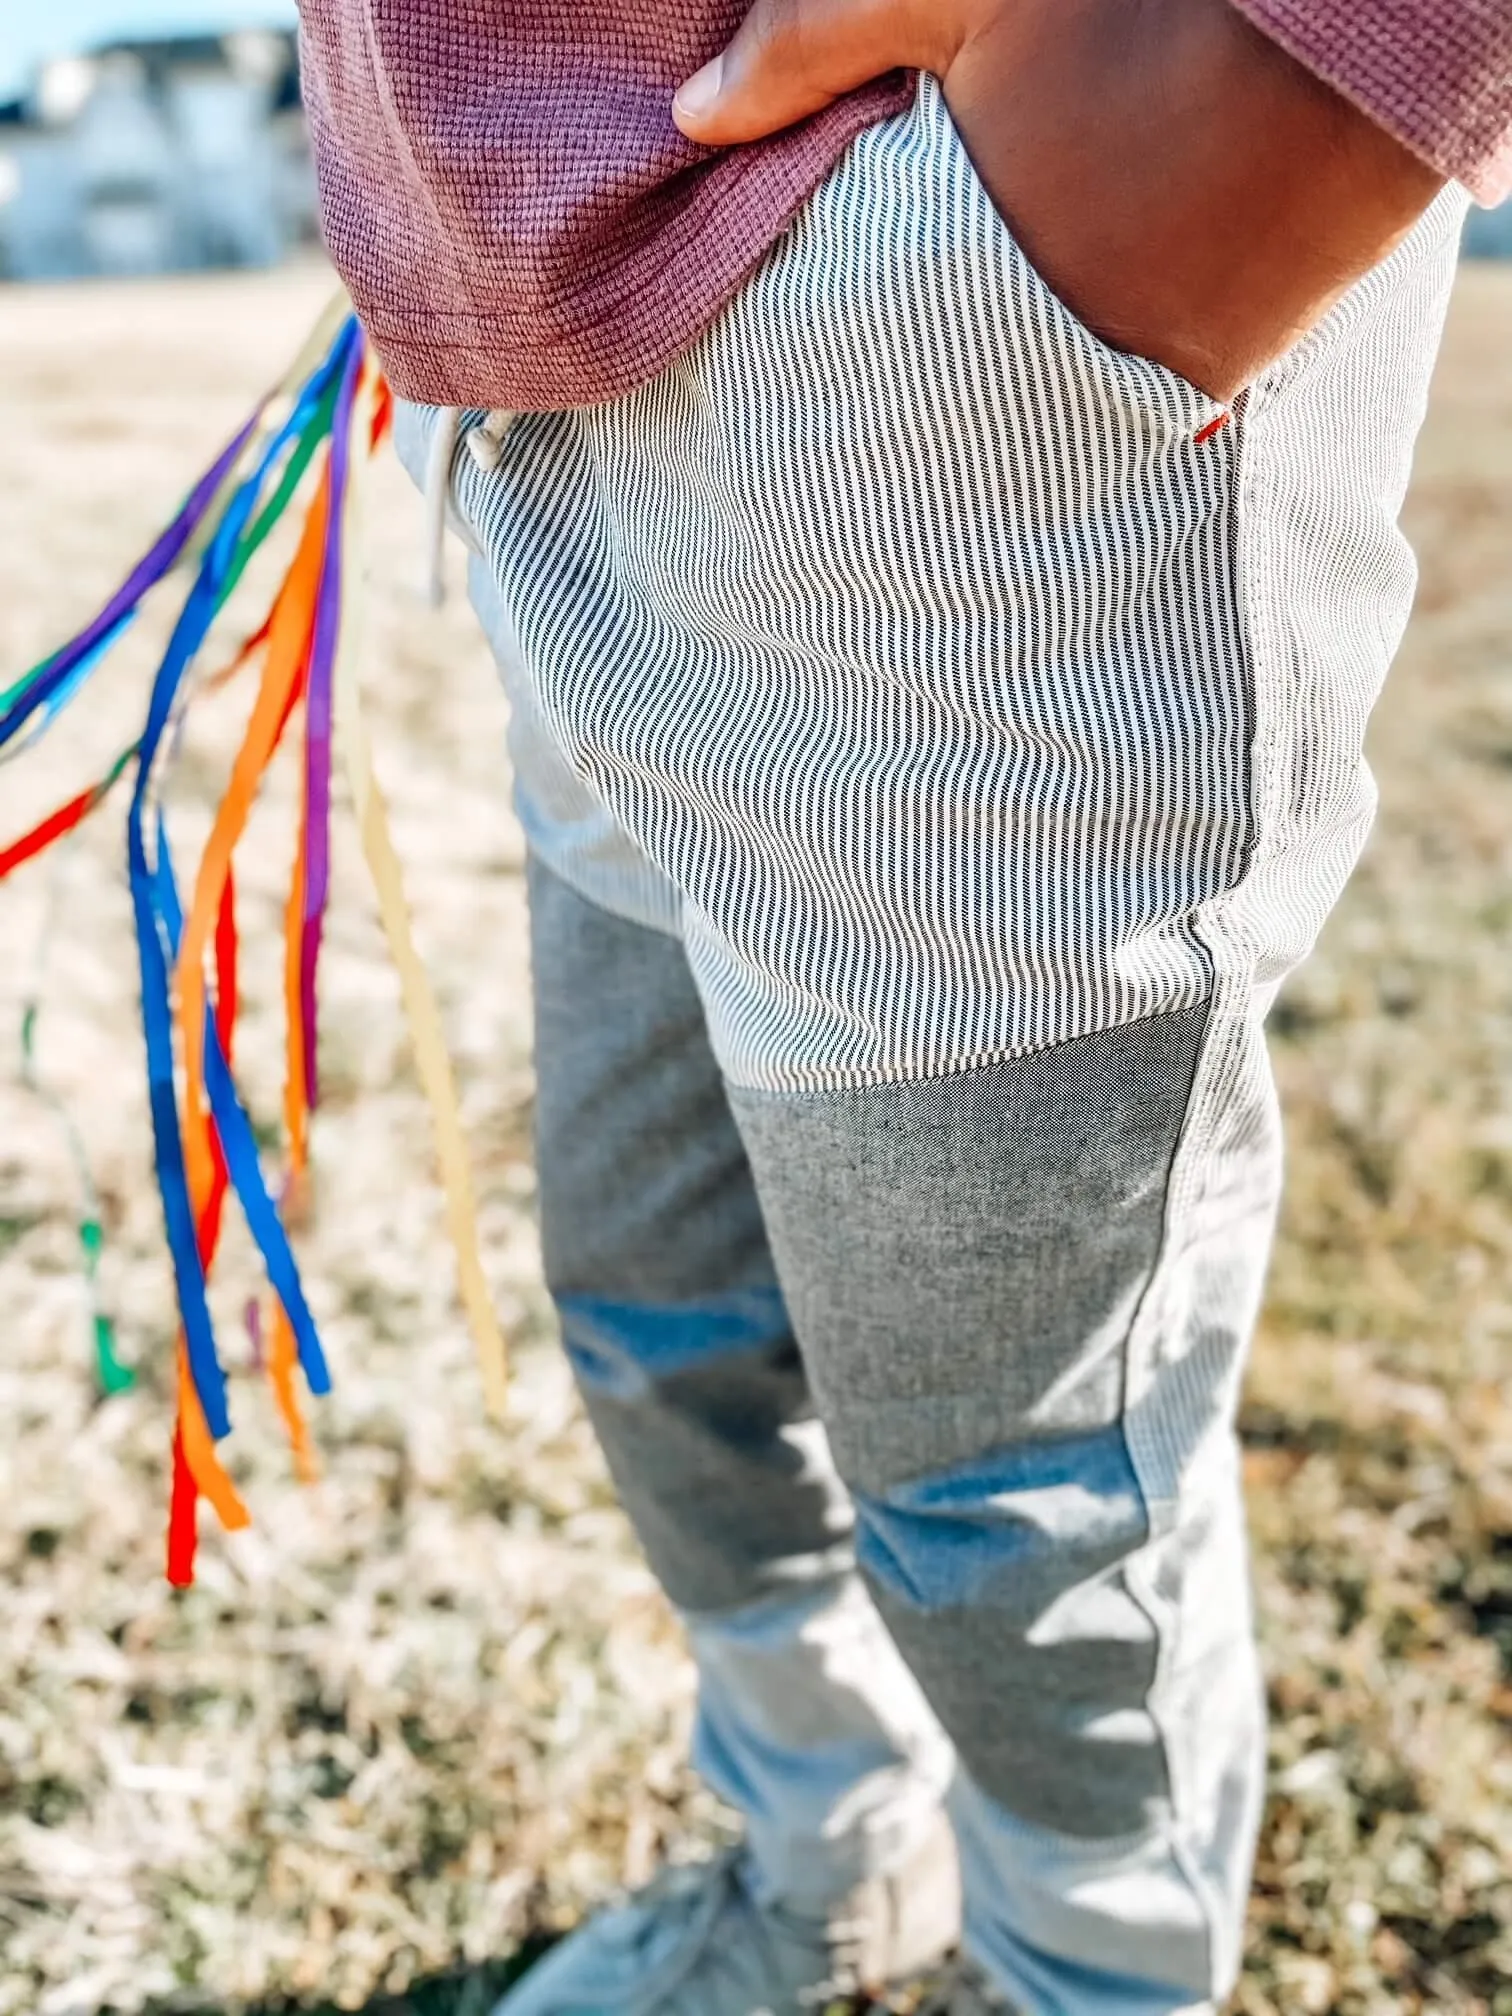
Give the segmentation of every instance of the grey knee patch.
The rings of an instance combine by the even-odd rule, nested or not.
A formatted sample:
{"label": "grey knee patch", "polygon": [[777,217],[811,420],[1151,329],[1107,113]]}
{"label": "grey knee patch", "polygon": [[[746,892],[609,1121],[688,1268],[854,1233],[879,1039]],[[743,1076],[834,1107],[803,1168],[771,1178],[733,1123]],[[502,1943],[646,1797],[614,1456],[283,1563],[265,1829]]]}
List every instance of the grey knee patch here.
{"label": "grey knee patch", "polygon": [[1145,1506],[1121,1431],[1116,1425],[1087,1436],[1028,1442],[985,1454],[972,1464],[857,1499],[857,1559],[891,1631],[979,1788],[1023,1820],[1075,1837],[1115,1837],[1143,1830],[1169,1789],[1158,1729],[1142,1705],[1154,1683],[1158,1646],[1150,1621],[1124,1587],[1120,1566],[1150,1535]]}
{"label": "grey knee patch", "polygon": [[1126,1344],[1163,1247],[1169,1180],[1204,1036],[1207,1014],[1197,1010],[1119,1027],[963,1076],[797,1100],[736,1091],[733,1102],[752,1160],[782,1283],[841,1473],[857,1497],[859,1561],[901,1649],[979,1788],[1022,1821],[1082,1839],[1139,1835],[1169,1803],[1169,1769],[1162,1734],[1148,1708],[1160,1652],[1155,1626],[1126,1583],[1124,1564],[1149,1541],[1149,1518],[1123,1430]]}
{"label": "grey knee patch", "polygon": [[1162,1244],[1167,1187],[1205,1028],[1205,1009],[1119,1027],[963,1076],[803,1099],[735,1091],[731,1096],[753,1167],[785,1295],[842,1473],[853,1488],[882,1495],[899,1480],[939,1472],[1026,1439],[1089,1431],[1116,1421],[1122,1405],[1125,1342]]}

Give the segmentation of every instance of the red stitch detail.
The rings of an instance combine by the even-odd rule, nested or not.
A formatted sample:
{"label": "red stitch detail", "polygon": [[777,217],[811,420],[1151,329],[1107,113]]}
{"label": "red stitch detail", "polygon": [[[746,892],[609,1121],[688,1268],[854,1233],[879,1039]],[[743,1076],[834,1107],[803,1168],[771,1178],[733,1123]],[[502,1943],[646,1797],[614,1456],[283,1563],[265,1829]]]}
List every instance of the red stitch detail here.
{"label": "red stitch detail", "polygon": [[1214,438],[1230,421],[1232,417],[1231,411],[1225,410],[1200,430],[1194,437],[1194,445],[1203,445]]}

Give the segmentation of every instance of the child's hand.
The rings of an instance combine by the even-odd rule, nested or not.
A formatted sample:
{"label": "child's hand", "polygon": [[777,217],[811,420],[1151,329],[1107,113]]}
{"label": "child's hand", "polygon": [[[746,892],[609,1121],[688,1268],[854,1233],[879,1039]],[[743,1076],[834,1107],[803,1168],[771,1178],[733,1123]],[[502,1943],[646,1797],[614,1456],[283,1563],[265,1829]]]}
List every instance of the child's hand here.
{"label": "child's hand", "polygon": [[1071,308],[1109,343],[1165,363],[1216,396],[1227,399],[1300,336],[1407,232],[1441,186],[1442,177],[1250,26],[1226,0],[758,0],[728,50],[679,91],[673,114],[688,137],[723,146],[783,128],[872,77],[901,65],[935,72],[983,180],[1030,257]]}

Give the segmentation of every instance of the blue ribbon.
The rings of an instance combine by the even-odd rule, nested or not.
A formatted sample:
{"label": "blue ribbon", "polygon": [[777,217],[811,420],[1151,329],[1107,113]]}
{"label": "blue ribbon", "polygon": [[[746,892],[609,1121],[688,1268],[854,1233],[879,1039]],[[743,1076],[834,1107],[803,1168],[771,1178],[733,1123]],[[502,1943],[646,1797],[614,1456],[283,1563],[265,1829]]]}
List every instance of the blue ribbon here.
{"label": "blue ribbon", "polygon": [[[182,916],[160,809],[155,822],[158,862],[147,859],[146,820],[154,768],[185,675],[216,617],[222,588],[271,469],[303,428],[334,370],[342,370],[356,338],[355,325],[347,324],[251,473],[238,487],[208,547],[154,678],[127,823],[127,862],[138,949],[155,1163],[191,1375],[212,1437],[222,1439],[230,1430],[225,1378],[217,1356],[184,1161],[176,1091],[172,1035],[171,974],[182,930]],[[316,1393],[329,1390],[329,1376],[290,1247],[263,1178],[252,1129],[211,1021],[207,1015],[206,1088],[226,1159],[227,1171],[274,1287],[290,1318],[305,1376]],[[85,655],[75,651],[70,666],[53,670],[53,691]]]}
{"label": "blue ribbon", "polygon": [[[265,1265],[269,1281],[290,1319],[302,1368],[312,1391],[322,1395],[330,1390],[329,1371],[299,1277],[297,1263],[263,1173],[252,1123],[238,1091],[211,1013],[207,1009],[204,1030],[204,1062],[206,1090],[232,1186]],[[156,825],[156,862],[151,875],[154,899],[171,959],[176,961],[182,937],[183,917],[163,813],[159,808]]]}

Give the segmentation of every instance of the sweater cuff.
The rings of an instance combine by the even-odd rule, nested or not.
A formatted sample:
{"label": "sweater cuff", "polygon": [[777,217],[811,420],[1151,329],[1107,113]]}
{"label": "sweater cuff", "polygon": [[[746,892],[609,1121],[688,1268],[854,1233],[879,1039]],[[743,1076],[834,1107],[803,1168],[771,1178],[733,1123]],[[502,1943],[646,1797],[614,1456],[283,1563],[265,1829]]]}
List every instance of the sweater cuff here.
{"label": "sweater cuff", "polygon": [[1255,26],[1446,177],[1462,182],[1483,204],[1493,205],[1512,192],[1512,11],[1503,0],[1231,0]]}

